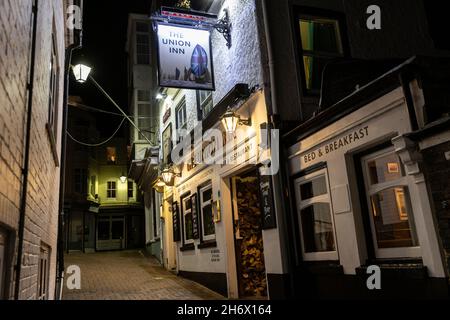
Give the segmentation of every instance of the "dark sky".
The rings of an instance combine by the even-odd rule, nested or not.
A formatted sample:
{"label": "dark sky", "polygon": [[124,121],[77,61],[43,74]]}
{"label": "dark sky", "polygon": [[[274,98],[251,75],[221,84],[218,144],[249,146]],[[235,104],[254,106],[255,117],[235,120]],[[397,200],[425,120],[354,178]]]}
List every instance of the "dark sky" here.
{"label": "dark sky", "polygon": [[[125,50],[127,31],[128,13],[135,13],[150,14],[151,0],[122,0],[118,1],[104,0],[84,0],[83,41],[83,48],[74,52],[72,62],[75,66],[80,61],[94,68],[92,74],[96,80],[117,103],[128,112],[127,75],[127,56]],[[79,95],[86,105],[114,112],[118,111],[90,81],[81,85],[71,80],[70,95]],[[114,131],[121,119],[102,114],[97,114],[97,124],[102,136],[108,136]]]}

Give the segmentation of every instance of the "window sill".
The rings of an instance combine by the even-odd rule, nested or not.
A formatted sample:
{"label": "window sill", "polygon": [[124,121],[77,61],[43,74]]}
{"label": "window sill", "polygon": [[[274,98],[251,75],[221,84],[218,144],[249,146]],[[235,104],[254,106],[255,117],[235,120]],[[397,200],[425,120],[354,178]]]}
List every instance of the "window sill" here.
{"label": "window sill", "polygon": [[180,251],[183,252],[189,251],[193,251],[195,250],[195,246],[192,242],[192,244],[187,244],[180,248]]}
{"label": "window sill", "polygon": [[420,260],[389,260],[377,260],[373,261],[370,261],[367,265],[363,265],[355,270],[358,275],[367,276],[367,268],[371,265],[375,265],[380,267],[383,276],[392,277],[404,277],[412,279],[423,279],[428,278],[428,274],[427,269]]}
{"label": "window sill", "polygon": [[217,247],[217,243],[216,240],[209,240],[211,241],[206,241],[199,244],[197,247],[199,249],[213,248]]}
{"label": "window sill", "polygon": [[50,144],[53,157],[55,164],[56,168],[60,166],[58,153],[57,151],[56,144],[56,140],[52,129],[47,122],[46,127],[46,129],[48,136]]}
{"label": "window sill", "polygon": [[309,261],[303,263],[302,266],[305,270],[312,274],[317,275],[339,275],[344,274],[343,266],[339,264],[339,261]]}

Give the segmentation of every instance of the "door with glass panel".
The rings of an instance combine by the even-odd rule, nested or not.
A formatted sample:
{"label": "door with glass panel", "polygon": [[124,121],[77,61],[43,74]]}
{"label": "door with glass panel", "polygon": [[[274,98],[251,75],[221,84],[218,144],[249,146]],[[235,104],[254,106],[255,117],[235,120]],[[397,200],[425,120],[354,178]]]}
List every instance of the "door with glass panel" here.
{"label": "door with glass panel", "polygon": [[96,249],[100,251],[103,250],[117,250],[124,249],[125,245],[125,221],[123,217],[115,218],[117,217],[103,217],[98,219],[97,224],[97,242]]}
{"label": "door with glass panel", "polygon": [[296,179],[294,183],[295,189],[300,239],[303,258],[306,261],[331,260],[339,260],[337,249],[334,222],[328,177],[326,168]]}
{"label": "door with glass panel", "polygon": [[376,258],[391,258],[420,257],[421,254],[414,221],[413,210],[408,185],[411,178],[406,176],[403,164],[393,148],[389,148],[366,156],[361,160],[363,168],[365,190],[368,207],[371,231],[373,240]]}

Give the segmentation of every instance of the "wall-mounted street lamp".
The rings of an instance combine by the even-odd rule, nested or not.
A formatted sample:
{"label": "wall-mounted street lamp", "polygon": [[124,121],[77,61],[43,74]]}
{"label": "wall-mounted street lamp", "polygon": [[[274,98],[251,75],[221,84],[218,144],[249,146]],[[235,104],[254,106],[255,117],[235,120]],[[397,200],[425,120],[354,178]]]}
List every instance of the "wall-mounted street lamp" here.
{"label": "wall-mounted street lamp", "polygon": [[119,178],[122,184],[126,183],[127,179],[127,178],[123,173],[120,178]]}
{"label": "wall-mounted street lamp", "polygon": [[71,66],[75,78],[77,82],[84,83],[89,79],[93,82],[96,87],[100,90],[103,95],[109,99],[109,100],[121,113],[138,132],[152,147],[153,144],[142,131],[134,122],[123,110],[112,98],[98,83],[91,75],[92,68],[82,64],[79,64],[75,66]]}
{"label": "wall-mounted street lamp", "polygon": [[234,133],[236,130],[238,125],[242,125],[251,126],[251,119],[243,119],[236,113],[230,108],[228,108],[227,112],[222,116],[221,120],[224,127],[227,133]]}
{"label": "wall-mounted street lamp", "polygon": [[168,95],[165,93],[158,93],[156,96],[156,100],[161,100],[166,99]]}
{"label": "wall-mounted street lamp", "polygon": [[165,187],[166,185],[162,178],[161,177],[159,178],[158,179],[155,184],[156,187],[161,188]]}
{"label": "wall-mounted street lamp", "polygon": [[74,75],[77,82],[82,83],[86,82],[91,72],[92,68],[82,64],[78,64],[72,68],[73,70]]}
{"label": "wall-mounted street lamp", "polygon": [[175,177],[181,177],[181,174],[174,171],[173,167],[167,167],[162,171],[161,175],[162,179],[167,186],[173,186],[174,184]]}

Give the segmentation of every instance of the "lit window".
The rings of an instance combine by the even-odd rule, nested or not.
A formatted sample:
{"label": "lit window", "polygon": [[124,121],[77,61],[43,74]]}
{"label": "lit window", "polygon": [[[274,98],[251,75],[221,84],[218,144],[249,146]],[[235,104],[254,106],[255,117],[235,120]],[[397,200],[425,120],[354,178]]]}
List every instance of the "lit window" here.
{"label": "lit window", "polygon": [[408,187],[408,178],[404,172],[403,166],[395,151],[391,148],[375,153],[363,158],[364,175],[370,217],[371,229],[377,258],[420,257],[420,250],[415,228],[413,214]]}
{"label": "lit window", "polygon": [[202,231],[202,237],[203,241],[214,240],[215,238],[215,225],[212,208],[212,186],[210,185],[205,187],[200,190],[200,207],[201,211]]}
{"label": "lit window", "polygon": [[111,181],[107,182],[107,198],[111,199],[115,199],[116,197],[116,182],[114,181]]}
{"label": "lit window", "polygon": [[322,73],[326,64],[335,59],[343,56],[343,50],[341,40],[339,24],[337,20],[323,18],[302,16],[299,20],[300,33],[305,85],[308,92],[317,92],[321,89]]}
{"label": "lit window", "polygon": [[298,207],[300,233],[302,238],[302,245],[303,255],[305,260],[338,260],[333,216],[328,184],[327,174],[326,170],[321,170],[296,180],[296,195]]}
{"label": "lit window", "polygon": [[193,225],[192,203],[192,198],[190,197],[185,197],[182,202],[183,206],[183,210],[184,232],[184,242],[185,244],[189,244],[194,242]]}
{"label": "lit window", "polygon": [[115,147],[108,147],[106,148],[107,164],[111,165],[115,165],[117,162],[117,151]]}

